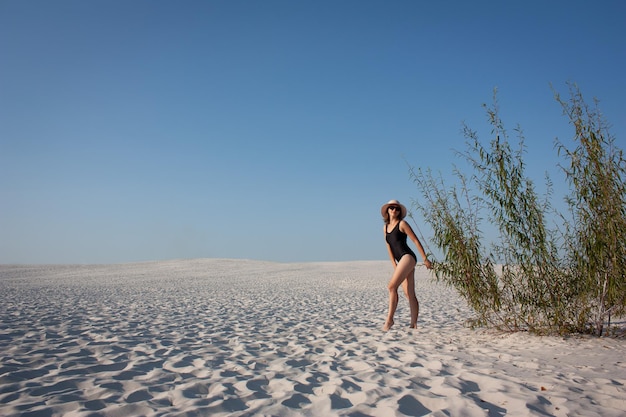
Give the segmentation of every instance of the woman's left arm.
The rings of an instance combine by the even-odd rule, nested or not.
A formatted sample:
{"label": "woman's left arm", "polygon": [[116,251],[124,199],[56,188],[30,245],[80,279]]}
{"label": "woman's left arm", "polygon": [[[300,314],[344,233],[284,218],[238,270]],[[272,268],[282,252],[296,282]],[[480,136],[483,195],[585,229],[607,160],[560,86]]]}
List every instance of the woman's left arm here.
{"label": "woman's left arm", "polygon": [[424,260],[424,264],[428,269],[432,269],[432,263],[428,260],[424,249],[421,243],[415,234],[411,227],[406,221],[402,220],[400,224],[400,230],[404,233],[413,241]]}

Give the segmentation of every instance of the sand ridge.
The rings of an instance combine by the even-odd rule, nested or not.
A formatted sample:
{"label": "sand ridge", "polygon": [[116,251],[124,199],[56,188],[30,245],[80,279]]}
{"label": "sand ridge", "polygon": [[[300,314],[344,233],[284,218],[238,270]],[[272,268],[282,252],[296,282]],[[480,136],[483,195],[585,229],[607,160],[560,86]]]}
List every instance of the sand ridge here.
{"label": "sand ridge", "polygon": [[201,259],[116,265],[0,266],[0,414],[4,416],[126,416],[130,415],[215,416],[267,415],[272,416],[536,416],[622,416],[626,406],[625,341],[617,339],[538,337],[522,333],[504,334],[465,328],[463,322],[472,314],[454,291],[432,281],[428,270],[419,267],[416,275],[420,314],[417,330],[408,329],[408,304],[401,296],[395,327],[385,334],[381,330],[387,307],[386,283],[392,270],[388,261],[286,264],[230,259]]}

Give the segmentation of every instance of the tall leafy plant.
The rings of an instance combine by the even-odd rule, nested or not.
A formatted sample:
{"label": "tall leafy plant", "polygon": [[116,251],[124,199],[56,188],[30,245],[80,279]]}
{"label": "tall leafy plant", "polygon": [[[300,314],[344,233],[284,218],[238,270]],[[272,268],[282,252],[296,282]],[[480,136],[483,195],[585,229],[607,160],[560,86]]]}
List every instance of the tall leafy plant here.
{"label": "tall leafy plant", "polygon": [[570,83],[570,98],[567,102],[556,92],[556,98],[574,128],[574,149],[569,149],[559,140],[556,144],[559,154],[565,156],[567,164],[562,167],[572,188],[568,200],[572,221],[568,234],[570,238],[567,254],[571,271],[581,288],[582,305],[580,321],[586,322],[589,317],[594,325],[596,334],[602,334],[605,322],[610,323],[611,316],[622,315],[626,312],[626,162],[622,152],[615,144],[615,139],[610,133],[607,124],[599,110],[597,100],[592,107],[585,102],[579,89]]}
{"label": "tall leafy plant", "polygon": [[[595,322],[596,332],[601,334],[603,321],[612,314],[623,314],[626,293],[624,285],[626,254],[624,160],[621,152],[617,150],[597,112],[586,107],[578,91],[572,90],[572,100],[568,104],[556,96],[575,127],[578,147],[571,151],[557,141],[558,153],[566,155],[570,164],[564,169],[573,189],[569,202],[573,221],[561,232],[550,220],[556,217],[550,203],[551,181],[546,177],[547,192],[543,197],[538,195],[531,179],[525,175],[525,147],[522,131],[517,127],[517,149],[513,147],[500,117],[496,94],[492,107],[485,107],[491,128],[491,138],[486,146],[480,141],[477,133],[465,125],[463,131],[466,141],[466,151],[456,153],[463,157],[473,170],[469,175],[455,168],[454,173],[460,185],[447,186],[428,169],[410,169],[410,175],[423,196],[414,203],[434,231],[433,241],[444,254],[444,259],[436,264],[435,271],[439,279],[455,287],[477,314],[477,323],[510,330],[524,329],[540,333],[584,332],[588,330],[590,321]],[[499,238],[487,249],[482,229],[485,219],[498,230]],[[499,271],[495,264],[503,264]]]}

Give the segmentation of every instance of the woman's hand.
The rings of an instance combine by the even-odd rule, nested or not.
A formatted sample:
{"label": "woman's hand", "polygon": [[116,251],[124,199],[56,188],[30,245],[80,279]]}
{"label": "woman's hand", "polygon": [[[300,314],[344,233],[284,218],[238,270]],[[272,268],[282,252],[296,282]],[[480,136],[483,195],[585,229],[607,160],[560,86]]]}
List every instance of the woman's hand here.
{"label": "woman's hand", "polygon": [[433,264],[427,259],[425,259],[423,263],[427,268],[428,269],[433,269]]}

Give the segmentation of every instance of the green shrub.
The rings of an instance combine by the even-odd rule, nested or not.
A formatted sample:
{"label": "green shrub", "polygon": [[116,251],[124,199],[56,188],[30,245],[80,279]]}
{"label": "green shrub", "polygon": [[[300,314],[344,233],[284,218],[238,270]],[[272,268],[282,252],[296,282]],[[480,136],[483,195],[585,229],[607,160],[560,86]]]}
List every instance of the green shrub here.
{"label": "green shrub", "polygon": [[567,233],[567,260],[573,279],[580,287],[580,304],[584,313],[580,318],[582,323],[592,322],[598,335],[602,334],[605,321],[609,323],[611,316],[623,316],[626,310],[626,165],[622,150],[616,147],[614,137],[610,134],[607,123],[602,117],[596,100],[592,108],[586,104],[578,88],[570,84],[570,101],[565,101],[556,93],[556,98],[575,130],[574,136],[575,148],[571,150],[557,140],[557,149],[566,159],[569,164],[562,168],[572,189],[567,199],[572,221]]}
{"label": "green shrub", "polygon": [[[557,141],[558,153],[565,155],[570,164],[564,171],[573,189],[568,199],[572,222],[559,229],[553,219],[566,217],[552,209],[550,199],[552,195],[550,178],[546,178],[547,193],[540,198],[532,182],[525,174],[524,154],[525,146],[521,129],[516,128],[518,148],[514,150],[500,118],[495,92],[493,107],[485,106],[492,130],[492,138],[486,146],[481,143],[476,132],[465,126],[466,151],[458,152],[474,170],[467,174],[455,168],[454,173],[460,184],[448,187],[428,169],[410,169],[410,174],[422,197],[414,202],[434,232],[433,241],[445,258],[434,267],[438,279],[456,288],[477,314],[474,323],[509,330],[527,330],[538,333],[560,334],[589,331],[592,322],[597,334],[602,334],[603,324],[610,316],[623,314],[625,310],[626,238],[626,190],[623,179],[626,167],[621,151],[617,150],[597,109],[591,110],[586,106],[578,90],[571,86],[571,101],[567,103],[556,97],[575,127],[577,148],[571,151]],[[486,220],[497,229],[500,237],[487,248],[482,228]]]}

